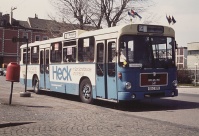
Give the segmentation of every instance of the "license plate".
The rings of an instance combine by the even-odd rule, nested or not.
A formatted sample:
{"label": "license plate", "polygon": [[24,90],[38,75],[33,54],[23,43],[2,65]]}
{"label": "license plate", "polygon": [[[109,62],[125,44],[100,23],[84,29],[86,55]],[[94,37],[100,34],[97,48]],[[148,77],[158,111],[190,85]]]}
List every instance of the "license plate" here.
{"label": "license plate", "polygon": [[148,87],[148,89],[149,91],[154,90],[160,90],[160,87]]}

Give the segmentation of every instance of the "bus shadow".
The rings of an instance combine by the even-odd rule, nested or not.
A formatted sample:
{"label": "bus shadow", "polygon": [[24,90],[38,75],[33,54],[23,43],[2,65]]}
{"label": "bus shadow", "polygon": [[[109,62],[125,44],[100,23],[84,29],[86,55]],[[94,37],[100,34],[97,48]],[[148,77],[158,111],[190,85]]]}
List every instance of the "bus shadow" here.
{"label": "bus shadow", "polygon": [[[171,99],[147,99],[140,101],[126,102],[116,103],[105,101],[99,100],[95,100],[93,104],[94,105],[107,108],[125,111],[133,112],[137,112],[154,111],[160,111],[171,110],[190,109],[199,109],[199,103],[186,101]],[[43,95],[58,98],[66,100],[80,102],[79,96],[67,94],[62,93],[45,91],[41,91],[40,95]],[[33,92],[32,90],[28,90],[28,91]]]}
{"label": "bus shadow", "polygon": [[135,112],[155,111],[175,110],[186,109],[199,109],[199,103],[194,102],[182,101],[178,100],[164,99],[149,99],[147,100],[131,102],[123,102],[118,104],[116,103],[112,103],[103,101],[96,101],[95,105],[100,106],[102,106],[108,108],[120,110],[124,111]]}
{"label": "bus shadow", "polygon": [[[53,97],[63,99],[72,101],[76,101],[79,102],[80,101],[78,96],[74,95],[72,95],[63,93],[48,91],[44,91],[40,90],[40,93],[37,95],[41,95]],[[32,90],[27,90],[30,92],[34,93],[34,91]]]}

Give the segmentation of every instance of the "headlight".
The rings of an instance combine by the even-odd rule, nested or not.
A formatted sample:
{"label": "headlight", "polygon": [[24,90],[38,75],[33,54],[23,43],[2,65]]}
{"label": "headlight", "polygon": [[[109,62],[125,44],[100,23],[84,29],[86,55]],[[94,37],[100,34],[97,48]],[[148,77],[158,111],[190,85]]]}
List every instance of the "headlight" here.
{"label": "headlight", "polygon": [[177,87],[177,83],[178,85],[177,80],[174,80],[172,83],[174,87]]}
{"label": "headlight", "polygon": [[131,89],[132,86],[130,82],[126,82],[125,86],[127,90]]}

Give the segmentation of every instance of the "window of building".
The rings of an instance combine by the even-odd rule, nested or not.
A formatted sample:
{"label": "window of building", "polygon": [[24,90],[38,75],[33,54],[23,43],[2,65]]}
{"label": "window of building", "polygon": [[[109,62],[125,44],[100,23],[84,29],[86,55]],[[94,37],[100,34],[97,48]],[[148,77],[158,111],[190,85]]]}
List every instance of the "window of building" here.
{"label": "window of building", "polygon": [[35,41],[40,41],[40,36],[38,35],[35,36]]}
{"label": "window of building", "polygon": [[183,48],[178,49],[180,50],[180,55],[183,55]]}
{"label": "window of building", "polygon": [[26,32],[23,33],[23,38],[28,39],[28,33]]}
{"label": "window of building", "polygon": [[180,59],[179,63],[183,63],[183,57],[179,57],[179,61]]}
{"label": "window of building", "polygon": [[78,44],[78,61],[83,62],[93,62],[94,60],[94,37],[88,37],[90,38],[85,38],[79,39]]}
{"label": "window of building", "polygon": [[61,62],[62,58],[62,42],[55,42],[57,43],[52,43],[51,46],[51,62]]}
{"label": "window of building", "polygon": [[187,54],[192,55],[198,55],[199,54],[199,50],[191,50],[187,52],[189,53]]}
{"label": "window of building", "polygon": [[48,40],[49,39],[48,36],[43,36],[43,40]]}
{"label": "window of building", "polygon": [[183,64],[178,64],[178,69],[183,69]]}

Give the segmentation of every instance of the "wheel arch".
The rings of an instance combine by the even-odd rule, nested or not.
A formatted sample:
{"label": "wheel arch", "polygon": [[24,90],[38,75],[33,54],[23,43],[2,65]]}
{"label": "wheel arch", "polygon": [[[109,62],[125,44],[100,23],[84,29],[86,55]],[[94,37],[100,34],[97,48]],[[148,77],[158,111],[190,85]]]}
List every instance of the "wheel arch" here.
{"label": "wheel arch", "polygon": [[[94,100],[93,95],[93,88],[92,83],[90,78],[86,76],[85,76],[81,77],[81,78],[79,82],[79,92],[78,90],[79,94],[79,97],[82,102],[90,104],[93,103],[93,98]],[[88,83],[90,87],[89,86],[90,90],[89,88],[90,91],[86,90],[88,89],[85,90],[83,89],[85,85],[87,86],[86,89],[88,87]]]}
{"label": "wheel arch", "polygon": [[80,86],[81,82],[85,79],[89,79],[92,87],[92,83],[89,77],[85,76],[84,76],[80,78],[79,83],[79,89],[78,87],[79,91],[78,91],[80,95]]}
{"label": "wheel arch", "polygon": [[36,74],[34,74],[32,78],[32,88],[34,85],[34,79],[38,79],[39,81],[38,75]]}

